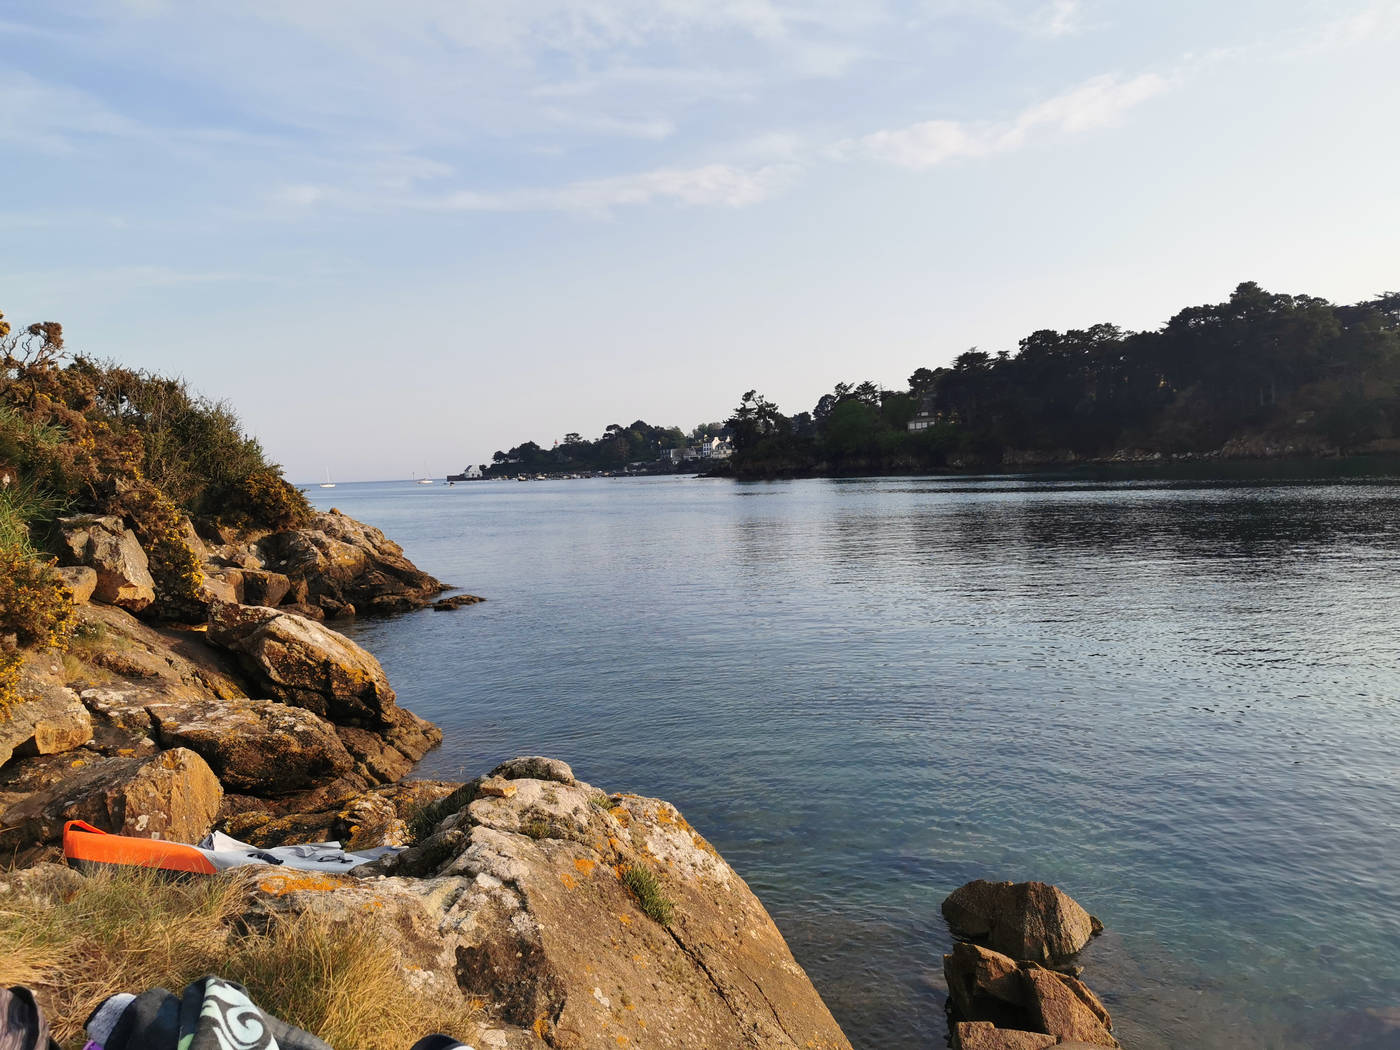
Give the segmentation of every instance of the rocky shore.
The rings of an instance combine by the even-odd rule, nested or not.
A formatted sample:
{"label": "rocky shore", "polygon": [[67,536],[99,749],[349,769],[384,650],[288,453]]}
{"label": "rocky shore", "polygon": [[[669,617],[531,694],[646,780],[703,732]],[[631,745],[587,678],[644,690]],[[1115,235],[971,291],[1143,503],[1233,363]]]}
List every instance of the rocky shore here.
{"label": "rocky shore", "polygon": [[[560,760],[521,757],[468,784],[401,779],[442,736],[436,727],[399,706],[378,660],[324,622],[356,613],[402,612],[428,606],[447,587],[419,570],[377,530],[332,510],[297,530],[251,535],[185,524],[183,542],[198,556],[205,623],[174,625],[161,621],[148,552],[122,518],[63,518],[63,576],[75,599],[76,629],[67,650],[27,650],[18,695],[0,726],[0,847],[16,868],[0,892],[74,894],[83,877],[58,867],[62,826],[74,818],[119,834],[195,843],[214,828],[259,846],[337,839],[354,850],[389,844],[407,849],[353,875],[333,876],[256,867],[224,877],[242,880],[245,904],[236,928],[255,929],[289,915],[314,917],[328,928],[371,926],[418,991],[435,1000],[456,996],[481,1006],[474,1046],[483,1048],[848,1048],[849,1044],[755,895],[669,803],[590,787]],[[55,989],[34,990],[53,1015]],[[463,595],[433,608],[473,604]]]}

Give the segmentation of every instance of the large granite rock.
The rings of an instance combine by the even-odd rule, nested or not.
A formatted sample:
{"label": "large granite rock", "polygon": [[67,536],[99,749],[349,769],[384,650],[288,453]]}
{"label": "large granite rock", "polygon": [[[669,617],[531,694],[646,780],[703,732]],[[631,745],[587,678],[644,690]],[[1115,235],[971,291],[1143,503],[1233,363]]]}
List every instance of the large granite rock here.
{"label": "large granite rock", "polygon": [[397,778],[442,738],[439,729],[396,705],[394,693],[378,661],[362,648],[322,624],[288,612],[263,607],[222,606],[215,610],[208,631],[209,640],[236,653],[261,693],[307,709],[335,724],[344,746],[356,760],[356,770],[374,784]]}
{"label": "large granite rock", "polygon": [[[245,696],[239,664],[226,650],[209,645],[203,631],[160,628],[143,623],[120,609],[95,604],[75,609],[79,632],[69,649],[70,662],[78,663],[73,674],[77,689],[109,685],[120,690],[147,686],[180,692],[184,695],[217,698]],[[114,676],[126,682],[114,682]]]}
{"label": "large granite rock", "polygon": [[1054,886],[1040,882],[1013,883],[975,880],[954,891],[942,904],[943,915],[953,930],[1013,958],[1047,962],[1064,959],[1078,952],[1103,926],[1066,894]]}
{"label": "large granite rock", "polygon": [[[242,873],[254,892],[248,920],[255,925],[273,914],[310,911],[330,923],[377,924],[384,932],[384,944],[440,995],[475,995],[488,1002],[496,1027],[480,1041],[499,1046],[547,1046],[591,1050],[638,1046],[667,1050],[850,1049],[846,1039],[749,887],[671,805],[635,796],[608,796],[584,783],[565,783],[557,766],[548,781],[519,776],[538,759],[506,766],[484,782],[510,787],[478,797],[446,815],[419,845],[378,867],[386,878],[311,878],[263,870]],[[670,909],[659,908],[654,896],[646,909],[630,888],[632,868],[652,873]]]}
{"label": "large granite rock", "polygon": [[1018,963],[1009,957],[966,942],[959,942],[944,959],[944,974],[954,1015],[967,1020],[994,1022],[1007,1027],[1014,1027],[1027,1021],[1027,998]]}
{"label": "large granite rock", "polygon": [[5,714],[0,723],[0,767],[14,756],[45,755],[64,752],[87,743],[93,736],[92,720],[78,696],[42,665],[42,657],[25,660],[16,690],[21,698]]}
{"label": "large granite rock", "polygon": [[1111,1033],[1111,1019],[1100,1001],[1082,982],[1073,977],[1031,964],[1022,971],[1032,1014],[1038,1029],[1063,1041],[1078,1041],[1099,1046],[1118,1047],[1118,1042]]}
{"label": "large granite rock", "polygon": [[252,795],[274,797],[304,791],[349,773],[356,764],[331,725],[310,711],[273,701],[240,699],[223,700],[201,699],[151,704],[147,708],[159,743],[165,748],[186,747],[198,753],[209,764],[226,790]]}
{"label": "large granite rock", "polygon": [[197,841],[210,831],[218,811],[223,792],[212,770],[196,753],[183,748],[162,752],[148,759],[91,757],[73,759],[70,775],[8,807],[0,819],[0,850],[10,851],[32,845],[58,842],[66,820],[82,820],[111,833],[186,842]]}
{"label": "large granite rock", "polygon": [[59,519],[58,523],[65,549],[65,558],[74,564],[87,566],[96,572],[97,578],[92,600],[118,606],[132,612],[141,612],[155,601],[154,580],[149,570],[148,559],[134,532],[126,528],[118,517],[81,515]]}
{"label": "large granite rock", "polygon": [[256,606],[273,607],[279,606],[292,590],[291,580],[285,574],[263,570],[245,569],[241,572],[243,588],[241,600],[247,604]]}
{"label": "large granite rock", "polygon": [[338,724],[375,728],[386,723],[395,705],[395,695],[378,661],[364,649],[324,625],[291,613],[265,607],[226,605],[215,610],[208,627],[208,640],[239,654],[244,669],[268,695],[308,709]]}
{"label": "large granite rock", "polygon": [[379,530],[334,510],[318,514],[308,528],[264,536],[259,545],[266,568],[307,583],[309,602],[322,608],[330,616],[342,615],[348,610],[376,613],[396,612],[421,607],[446,587],[419,569],[404,556],[402,549]]}

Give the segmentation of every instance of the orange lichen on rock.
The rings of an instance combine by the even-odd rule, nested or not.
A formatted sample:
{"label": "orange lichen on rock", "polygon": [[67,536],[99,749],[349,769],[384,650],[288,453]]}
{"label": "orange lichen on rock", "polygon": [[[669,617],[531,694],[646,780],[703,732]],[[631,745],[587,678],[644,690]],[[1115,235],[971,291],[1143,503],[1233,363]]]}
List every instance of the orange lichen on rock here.
{"label": "orange lichen on rock", "polygon": [[275,875],[260,881],[258,885],[260,891],[278,896],[301,891],[334,891],[340,889],[342,885],[339,881],[327,876],[312,874],[302,875]]}
{"label": "orange lichen on rock", "polygon": [[566,872],[561,872],[558,876],[559,880],[566,888],[571,890],[577,888],[577,882],[571,875]]}
{"label": "orange lichen on rock", "polygon": [[580,857],[575,859],[573,863],[577,871],[585,875],[591,875],[596,867],[596,862],[587,858]]}

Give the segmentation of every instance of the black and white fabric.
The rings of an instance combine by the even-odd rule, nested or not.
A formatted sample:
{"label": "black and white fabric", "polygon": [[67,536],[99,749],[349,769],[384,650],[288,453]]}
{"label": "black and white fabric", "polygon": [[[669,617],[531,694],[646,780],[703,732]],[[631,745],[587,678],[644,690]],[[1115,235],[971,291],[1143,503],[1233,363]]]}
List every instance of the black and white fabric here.
{"label": "black and white fabric", "polygon": [[90,1043],[104,1050],[333,1050],[324,1041],[263,1012],[249,998],[245,988],[236,983],[211,976],[189,984],[179,998],[164,989],[154,989],[136,996],[118,996],[103,1002],[88,1020],[87,1033]]}

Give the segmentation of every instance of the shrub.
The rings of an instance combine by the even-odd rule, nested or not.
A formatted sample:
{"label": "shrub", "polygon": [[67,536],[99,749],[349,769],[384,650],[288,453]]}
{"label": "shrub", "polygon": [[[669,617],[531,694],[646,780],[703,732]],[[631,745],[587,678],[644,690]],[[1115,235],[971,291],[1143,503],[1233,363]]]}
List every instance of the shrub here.
{"label": "shrub", "polygon": [[0,542],[0,718],[6,717],[6,712],[18,699],[17,690],[23,660],[15,646],[62,646],[72,626],[72,596],[52,568],[51,560],[35,554],[26,543]]}
{"label": "shrub", "polygon": [[648,916],[661,925],[668,925],[672,919],[673,904],[663,892],[659,878],[652,869],[638,864],[631,864],[625,868],[622,874],[622,882],[636,900],[642,911]]}
{"label": "shrub", "polygon": [[159,611],[164,618],[194,622],[202,621],[207,613],[201,592],[204,576],[199,560],[186,541],[181,514],[173,502],[151,483],[142,481],[130,487],[108,502],[108,510],[129,520],[148,558],[150,571],[154,580]]}
{"label": "shrub", "polygon": [[223,521],[236,526],[282,530],[300,527],[310,522],[313,512],[303,493],[284,480],[277,469],[269,466],[259,469],[211,494],[210,512]]}

